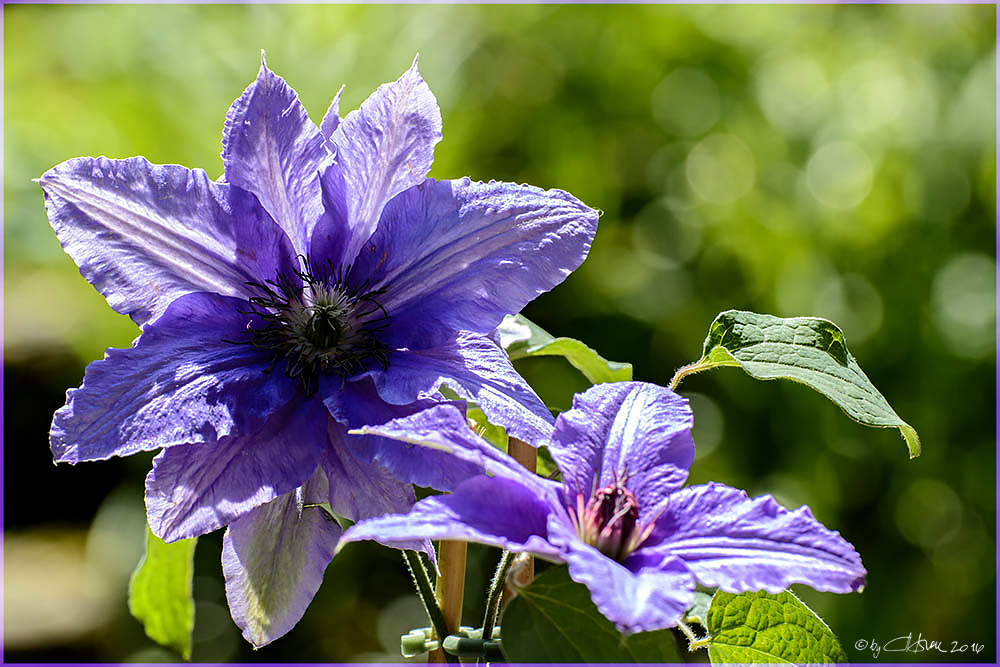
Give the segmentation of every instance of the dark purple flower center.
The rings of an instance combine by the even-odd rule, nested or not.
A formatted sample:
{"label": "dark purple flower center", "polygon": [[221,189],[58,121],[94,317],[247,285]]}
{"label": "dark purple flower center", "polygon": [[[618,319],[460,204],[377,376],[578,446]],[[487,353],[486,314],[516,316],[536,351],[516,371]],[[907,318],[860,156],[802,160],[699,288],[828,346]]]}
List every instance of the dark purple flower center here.
{"label": "dark purple flower center", "polygon": [[299,379],[306,394],[314,393],[323,374],[330,373],[341,376],[342,381],[375,363],[385,368],[388,364],[389,348],[378,339],[387,322],[388,315],[377,299],[385,290],[371,290],[368,281],[352,284],[347,279],[351,266],[316,265],[304,258],[300,258],[307,269],[294,271],[290,274],[280,273],[272,280],[247,283],[257,294],[249,298],[249,310],[242,312],[253,316],[248,325],[251,336],[249,343],[273,353],[273,364],[284,358],[287,376]]}
{"label": "dark purple flower center", "polygon": [[634,494],[624,486],[625,478],[620,479],[615,474],[613,483],[592,493],[590,499],[586,500],[582,492],[577,492],[576,507],[570,507],[569,511],[578,535],[582,541],[593,546],[609,557],[620,562],[642,544],[653,528],[653,523],[641,527],[639,520],[639,506]]}

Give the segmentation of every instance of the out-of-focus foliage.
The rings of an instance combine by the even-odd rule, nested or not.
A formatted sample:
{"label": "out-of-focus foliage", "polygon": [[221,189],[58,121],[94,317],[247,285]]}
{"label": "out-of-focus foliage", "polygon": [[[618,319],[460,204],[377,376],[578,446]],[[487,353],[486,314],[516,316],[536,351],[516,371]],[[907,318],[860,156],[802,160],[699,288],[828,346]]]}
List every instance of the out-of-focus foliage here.
{"label": "out-of-focus foliage", "polygon": [[[761,383],[735,372],[693,376],[681,387],[695,409],[697,456],[691,482],[713,479],[757,493],[772,492],[787,506],[808,503],[817,517],[856,545],[870,574],[864,594],[846,596],[797,591],[835,630],[852,662],[874,659],[854,643],[920,633],[936,641],[987,644],[980,661],[995,658],[995,6],[615,6],[9,5],[4,7],[4,238],[5,480],[8,501],[5,517],[5,656],[8,660],[149,661],[164,657],[127,613],[123,595],[143,540],[140,480],[149,459],[53,468],[45,439],[51,414],[105,346],[127,346],[138,331],[84,282],[47,225],[35,177],[62,160],[79,155],[133,156],[220,172],[219,143],[225,111],[256,73],[260,55],[298,91],[317,122],[341,83],[347,83],[341,109],[353,109],[377,84],[396,78],[419,51],[421,71],[441,103],[445,129],[431,176],[500,179],[566,189],[604,212],[591,257],[566,283],[529,306],[525,314],[553,335],[578,338],[609,359],[632,363],[636,379],[667,383],[678,366],[697,357],[708,325],[724,309],[826,317],[843,328],[850,349],[873,383],[921,434],[924,455],[908,462],[895,433],[859,427],[819,395],[789,383]],[[353,545],[336,558],[310,612],[287,638],[253,653],[226,613],[218,564],[219,536],[202,539],[196,555],[194,661],[336,661],[395,658],[399,634],[423,623],[397,555],[373,545]],[[550,406],[565,408],[586,380],[560,358],[517,362]],[[470,547],[469,611],[483,604],[477,591],[493,568],[491,551]],[[969,655],[896,654],[891,660],[969,660]]]}

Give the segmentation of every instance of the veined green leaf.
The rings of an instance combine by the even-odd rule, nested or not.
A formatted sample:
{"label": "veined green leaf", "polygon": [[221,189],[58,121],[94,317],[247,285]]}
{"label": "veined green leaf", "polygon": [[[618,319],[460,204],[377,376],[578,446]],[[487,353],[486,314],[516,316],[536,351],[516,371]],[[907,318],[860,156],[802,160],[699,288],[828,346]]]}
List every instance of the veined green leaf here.
{"label": "veined green leaf", "polygon": [[196,538],[181,540],[168,544],[152,534],[147,525],[145,554],[132,575],[129,583],[128,600],[130,613],[143,624],[146,634],[155,641],[176,651],[187,661],[191,656],[191,635],[194,624],[194,605],[192,586],[194,565],[193,558],[197,542]]}
{"label": "veined green leaf", "polygon": [[608,382],[628,381],[632,379],[632,364],[615,362],[604,359],[594,350],[578,340],[565,337],[554,337],[522,315],[506,316],[498,328],[501,343],[512,361],[524,358],[539,356],[562,356],[577,369],[593,384]]}
{"label": "veined green leaf", "polygon": [[836,637],[822,619],[791,593],[787,591],[774,595],[762,591],[735,594],[717,591],[713,597],[707,620],[709,636],[706,640],[711,663],[827,663],[847,662],[847,658]]}
{"label": "veined green leaf", "polygon": [[822,393],[835,403],[849,416],[860,423],[876,427],[894,427],[900,429],[912,459],[920,454],[921,446],[916,431],[899,417],[866,376],[848,350],[843,332],[833,323],[825,319],[809,317],[782,318],[742,311],[730,310],[719,314],[711,325],[700,360],[678,370],[671,383],[672,389],[687,375],[721,366],[739,366],[754,378],[765,380],[783,378],[801,382]]}
{"label": "veined green leaf", "polygon": [[653,663],[680,662],[676,642],[670,630],[635,634],[625,637],[597,610],[586,587],[570,579],[567,566],[551,567],[518,592],[508,605],[502,620],[502,644],[504,653],[510,661],[521,663],[583,662],[606,663]]}

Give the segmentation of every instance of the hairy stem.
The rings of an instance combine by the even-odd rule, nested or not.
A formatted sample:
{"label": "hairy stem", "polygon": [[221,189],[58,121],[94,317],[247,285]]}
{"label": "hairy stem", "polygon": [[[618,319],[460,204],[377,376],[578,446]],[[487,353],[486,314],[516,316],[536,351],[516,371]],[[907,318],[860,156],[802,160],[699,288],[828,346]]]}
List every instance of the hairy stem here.
{"label": "hairy stem", "polygon": [[418,552],[413,550],[403,550],[403,557],[416,586],[419,597],[424,606],[435,632],[442,641],[447,634],[447,624],[436,599],[430,581],[428,573]]}
{"label": "hairy stem", "polygon": [[684,377],[712,368],[712,364],[706,363],[706,359],[702,359],[697,362],[683,366],[678,369],[668,385],[671,390],[675,390]]}
{"label": "hairy stem", "polygon": [[487,641],[492,638],[493,629],[495,625],[504,591],[507,573],[514,559],[514,554],[509,551],[504,550],[489,588],[487,599],[486,611],[483,623],[483,631],[482,638]]}

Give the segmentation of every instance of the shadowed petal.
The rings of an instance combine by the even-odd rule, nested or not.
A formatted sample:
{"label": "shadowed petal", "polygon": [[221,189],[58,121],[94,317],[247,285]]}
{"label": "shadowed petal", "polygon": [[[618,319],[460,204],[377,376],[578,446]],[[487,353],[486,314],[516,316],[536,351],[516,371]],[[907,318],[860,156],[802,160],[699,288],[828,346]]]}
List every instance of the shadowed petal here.
{"label": "shadowed petal", "polygon": [[385,337],[390,346],[420,349],[441,345],[458,330],[491,333],[507,314],[519,312],[532,299],[563,281],[586,258],[597,224],[598,213],[563,191],[546,191],[530,186],[494,182],[480,183],[467,179],[438,182],[429,179],[422,184],[401,194],[387,205],[374,235],[357,256],[352,276],[369,279],[374,287],[386,287],[386,292],[380,301],[392,318]]}
{"label": "shadowed petal", "polygon": [[[481,472],[481,467],[446,453],[379,436],[345,434],[344,441],[355,458],[365,463],[376,461],[391,474],[401,481],[442,490],[450,490],[466,479]],[[404,405],[395,405],[387,402],[378,395],[368,377],[347,383],[343,390],[327,394],[326,404],[333,417],[351,429],[381,424],[397,418],[413,414],[436,404],[436,400],[420,400]]]}
{"label": "shadowed petal", "polygon": [[227,115],[223,136],[223,159],[226,181],[253,193],[291,240],[297,254],[307,254],[313,227],[323,212],[319,173],[332,159],[320,130],[309,118],[296,93],[278,76],[268,69],[263,59],[257,78],[232,105]]}
{"label": "shadowed petal", "polygon": [[310,246],[310,256],[315,263],[323,264],[329,262],[336,267],[347,262],[343,258],[351,241],[351,232],[347,196],[347,186],[343,170],[339,164],[332,164],[324,171],[322,196],[324,207],[324,214],[314,228]]}
{"label": "shadowed petal", "polygon": [[418,539],[447,539],[477,542],[520,552],[528,551],[551,560],[561,561],[558,550],[546,541],[546,521],[552,507],[531,490],[512,480],[477,476],[464,482],[453,493],[421,500],[407,515],[392,515],[360,522],[346,531],[341,543],[363,540],[374,540],[391,547],[403,548],[399,544]]}
{"label": "shadowed petal", "polygon": [[301,618],[323,580],[323,574],[332,557],[342,531],[336,522],[321,508],[307,505],[324,502],[327,494],[325,475],[318,469],[306,484],[254,510],[231,524],[223,537],[222,564],[230,610],[244,637],[256,647],[262,646],[287,633]]}
{"label": "shadowed petal", "polygon": [[214,443],[172,447],[161,452],[153,461],[153,468],[146,478],[146,501],[148,522],[153,533],[168,542],[211,532],[302,484],[317,467],[327,436],[325,425],[329,417],[322,403],[317,400],[291,402],[271,417],[259,432],[239,437],[228,437]]}
{"label": "shadowed petal", "polygon": [[563,558],[568,565],[570,578],[588,587],[597,609],[624,634],[651,631],[676,626],[694,599],[694,578],[682,560],[668,555],[631,556],[624,564],[616,562],[578,539],[570,526],[559,517],[553,515],[549,520],[549,533],[550,541],[565,548]]}
{"label": "shadowed petal", "polygon": [[247,296],[245,283],[290,267],[295,255],[286,237],[252,196],[236,187],[211,182],[203,171],[174,165],[152,165],[143,157],[115,160],[103,158],[74,158],[49,170],[39,179],[51,224],[63,247],[80,268],[82,275],[106,298],[113,309],[132,318],[139,326],[158,317],[178,297],[193,292],[209,292],[232,296]]}
{"label": "shadowed petal", "polygon": [[336,148],[336,159],[346,179],[345,199],[351,233],[351,242],[340,259],[343,264],[350,263],[375,229],[385,204],[399,193],[423,181],[432,165],[434,145],[441,139],[441,116],[436,100],[419,73],[416,58],[410,69],[395,82],[381,85],[360,107],[342,119],[330,137]]}
{"label": "shadowed petal", "polygon": [[660,505],[666,496],[683,485],[694,457],[694,444],[691,437],[692,415],[687,401],[668,389],[645,383],[608,383],[595,386],[574,397],[573,408],[558,415],[549,450],[568,484],[587,493],[596,477],[599,488],[611,484],[614,475],[627,475],[627,486],[635,495],[641,510],[652,510]]}
{"label": "shadowed petal", "polygon": [[430,408],[375,426],[367,426],[358,430],[364,434],[377,435],[426,448],[427,452],[444,452],[475,465],[478,472],[484,472],[492,476],[506,477],[534,490],[540,495],[549,495],[553,498],[561,485],[528,472],[520,463],[481,438],[471,429],[466,417],[465,407],[459,403],[442,402]]}
{"label": "shadowed petal", "polygon": [[345,426],[330,418],[328,428],[329,445],[324,450],[319,465],[329,480],[329,503],[334,512],[353,521],[389,513],[405,512],[412,507],[416,500],[412,486],[395,478],[382,466],[376,462],[363,463],[352,454],[345,442],[347,436]]}
{"label": "shadowed petal", "polygon": [[269,358],[251,345],[224,344],[223,339],[238,338],[245,329],[246,317],[236,311],[244,303],[234,298],[194,292],[176,300],[156,322],[148,325],[131,349],[108,349],[105,358],[88,366],[82,387],[67,391],[67,404],[55,413],[49,440],[56,461],[72,463],[122,456],[179,444],[211,442],[227,436],[256,432],[267,418],[296,395],[296,385],[282,374],[265,375]]}
{"label": "shadowed petal", "polygon": [[653,549],[667,552],[682,559],[703,584],[732,592],[764,590],[776,594],[794,583],[803,583],[819,591],[850,592],[863,588],[866,572],[855,549],[837,533],[826,528],[816,520],[806,506],[793,511],[782,508],[769,494],[750,500],[745,492],[715,483],[686,488],[670,496],[666,510],[656,522],[656,528],[648,541]]}
{"label": "shadowed petal", "polygon": [[426,396],[436,394],[441,385],[445,384],[463,398],[476,402],[493,424],[504,425],[508,434],[536,446],[548,438],[552,431],[553,419],[549,411],[522,377],[516,372],[502,348],[486,336],[462,332],[451,341],[431,349],[393,351],[387,370],[369,371],[381,398],[390,403],[404,403],[419,395]]}

